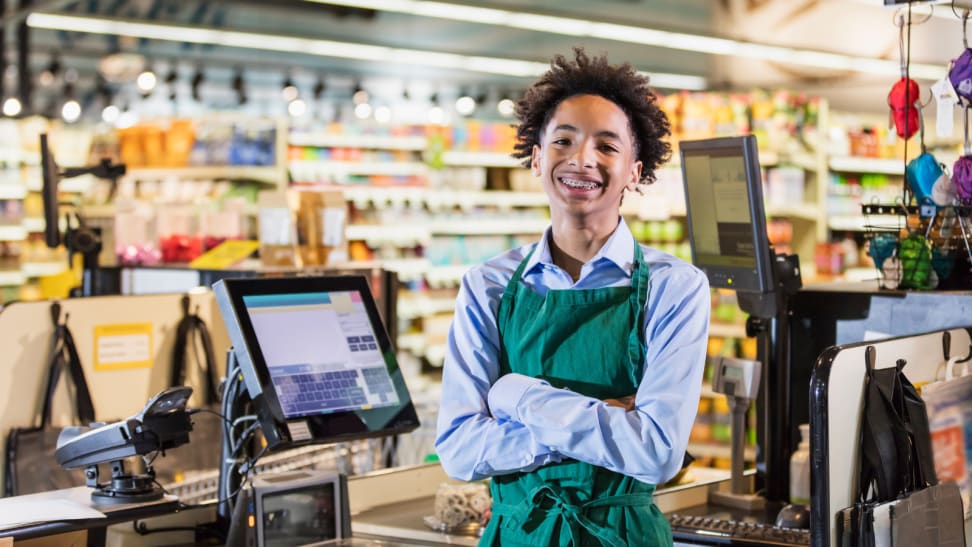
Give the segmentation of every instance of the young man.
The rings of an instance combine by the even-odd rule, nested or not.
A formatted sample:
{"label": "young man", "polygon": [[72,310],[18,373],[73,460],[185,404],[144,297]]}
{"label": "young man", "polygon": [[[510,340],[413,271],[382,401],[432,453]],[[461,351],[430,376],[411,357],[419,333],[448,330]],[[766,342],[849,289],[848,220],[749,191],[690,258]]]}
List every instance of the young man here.
{"label": "young man", "polygon": [[690,264],[637,243],[619,213],[623,193],[654,180],[654,172],[670,155],[668,120],[656,104],[646,80],[627,64],[610,65],[605,57],[590,58],[578,48],[572,61],[559,56],[516,106],[520,122],[515,156],[527,160],[535,176],[540,177],[550,202],[551,224],[539,242],[510,251],[470,270],[463,279],[448,342],[435,448],[448,475],[465,481],[490,477],[494,509],[480,545],[671,545],[669,524],[651,500],[656,485],[670,479],[680,468],[698,404],[707,342],[710,296],[705,276]]}

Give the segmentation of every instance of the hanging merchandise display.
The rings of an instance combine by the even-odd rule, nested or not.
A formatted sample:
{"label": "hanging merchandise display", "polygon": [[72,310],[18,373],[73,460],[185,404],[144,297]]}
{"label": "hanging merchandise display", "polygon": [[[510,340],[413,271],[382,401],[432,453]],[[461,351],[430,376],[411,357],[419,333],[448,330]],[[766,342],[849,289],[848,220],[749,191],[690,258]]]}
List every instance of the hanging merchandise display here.
{"label": "hanging merchandise display", "polygon": [[964,143],[963,155],[957,159],[953,168],[953,178],[955,185],[957,196],[966,204],[972,203],[972,150],[970,147],[968,116],[969,107],[967,98],[963,103],[963,111]]}
{"label": "hanging merchandise display", "polygon": [[967,24],[969,17],[969,11],[965,10],[962,16],[963,42],[963,50],[959,56],[951,62],[948,74],[948,78],[956,92],[959,96],[967,101],[972,100],[972,50],[969,49],[967,38]]}
{"label": "hanging merchandise display", "polygon": [[[905,30],[906,26],[906,19],[902,16],[897,18],[896,22],[899,32],[899,52],[901,67],[901,77],[892,87],[887,99],[891,112],[892,121],[898,136],[908,140],[919,130],[919,111],[920,89],[916,81],[908,77],[908,56],[906,50]],[[910,15],[908,25],[910,30]]]}
{"label": "hanging merchandise display", "polygon": [[915,108],[919,130],[919,139],[921,147],[921,154],[909,162],[905,171],[905,178],[919,205],[931,202],[938,206],[945,206],[951,204],[955,196],[955,189],[950,177],[944,167],[927,149],[925,142],[924,122],[922,113],[919,108]]}
{"label": "hanging merchandise display", "polygon": [[[881,276],[882,288],[923,289],[972,289],[972,246],[968,240],[972,235],[969,214],[972,203],[972,146],[969,135],[968,109],[972,107],[972,49],[968,48],[967,29],[969,10],[957,15],[962,22],[963,49],[949,65],[947,75],[930,88],[932,98],[925,104],[921,103],[922,88],[909,78],[910,38],[911,27],[924,21],[912,22],[910,5],[896,13],[895,23],[899,31],[901,78],[893,86],[887,98],[891,117],[899,136],[905,139],[904,154],[905,159],[903,196],[892,205],[863,205],[864,214],[894,214],[900,218],[898,225],[881,232],[870,232],[868,254],[872,257]],[[950,128],[954,104],[962,107],[964,136],[964,153],[949,168],[938,160],[926,145],[923,107],[933,100],[937,100],[937,130],[940,137],[944,128]],[[908,138],[919,135],[920,153],[908,162]],[[940,123],[947,118],[948,124]]]}
{"label": "hanging merchandise display", "polygon": [[908,289],[928,289],[933,288],[938,284],[937,275],[933,275],[931,256],[931,245],[926,237],[916,232],[912,232],[899,243],[899,257],[901,264],[901,276],[900,287]]}
{"label": "hanging merchandise display", "polygon": [[920,96],[920,91],[917,82],[909,78],[903,77],[894,84],[888,96],[888,101],[897,135],[905,139],[910,139],[919,129],[919,112],[917,104]]}

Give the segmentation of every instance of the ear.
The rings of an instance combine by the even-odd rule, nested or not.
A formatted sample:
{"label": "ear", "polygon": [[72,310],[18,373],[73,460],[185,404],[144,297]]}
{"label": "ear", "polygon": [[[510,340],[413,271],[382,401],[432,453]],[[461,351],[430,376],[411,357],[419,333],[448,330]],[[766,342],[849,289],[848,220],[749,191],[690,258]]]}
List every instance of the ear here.
{"label": "ear", "polygon": [[535,144],[532,149],[531,162],[531,166],[532,174],[536,177],[541,177],[540,163],[540,159],[541,149],[539,145]]}
{"label": "ear", "polygon": [[643,165],[641,161],[637,161],[632,164],[630,174],[630,178],[625,187],[628,191],[636,191],[638,187],[638,183],[641,178],[642,165]]}

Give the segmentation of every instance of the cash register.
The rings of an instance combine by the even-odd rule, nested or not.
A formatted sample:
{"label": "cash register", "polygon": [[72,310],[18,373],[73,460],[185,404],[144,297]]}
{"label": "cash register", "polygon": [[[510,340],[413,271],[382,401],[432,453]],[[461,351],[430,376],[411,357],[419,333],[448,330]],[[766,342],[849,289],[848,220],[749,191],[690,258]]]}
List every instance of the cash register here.
{"label": "cash register", "polygon": [[[219,515],[229,523],[228,545],[271,547],[278,545],[356,545],[351,535],[345,477],[333,470],[309,470],[255,475],[249,488],[243,484],[262,453],[305,445],[331,443],[403,433],[419,427],[418,419],[387,333],[383,325],[366,279],[358,276],[309,277],[220,280],[212,286],[233,347],[229,351],[222,412],[226,421],[220,477]],[[251,427],[236,426],[251,418]]]}
{"label": "cash register", "polygon": [[[735,290],[740,307],[749,315],[746,326],[747,336],[757,337],[759,361],[721,359],[715,363],[714,389],[727,395],[733,415],[732,492],[711,493],[707,504],[669,515],[676,543],[688,545],[809,545],[809,514],[792,506],[781,507],[783,501],[778,494],[781,481],[785,492],[786,472],[780,464],[779,453],[788,449],[787,435],[774,409],[787,408],[785,402],[788,367],[782,351],[787,342],[785,338],[788,298],[802,286],[798,257],[775,252],[768,241],[762,190],[762,179],[756,136],[749,135],[679,142],[687,211],[688,231],[694,264],[706,274],[711,287]],[[765,451],[761,477],[768,487],[762,494],[752,494],[743,476],[743,458],[744,416],[750,402],[758,398],[760,426],[768,433],[762,440]]]}

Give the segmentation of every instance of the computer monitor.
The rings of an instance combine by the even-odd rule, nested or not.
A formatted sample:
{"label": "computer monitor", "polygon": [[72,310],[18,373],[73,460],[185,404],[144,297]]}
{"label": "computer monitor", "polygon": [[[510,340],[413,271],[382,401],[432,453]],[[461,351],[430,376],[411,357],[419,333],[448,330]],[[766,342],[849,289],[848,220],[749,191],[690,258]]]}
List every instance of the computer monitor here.
{"label": "computer monitor", "polygon": [[336,473],[312,470],[300,470],[289,472],[254,476],[249,494],[251,502],[246,505],[253,518],[247,520],[249,525],[248,535],[253,540],[246,543],[258,547],[283,547],[295,545],[304,545],[351,537],[350,517],[345,476]]}
{"label": "computer monitor", "polygon": [[366,278],[358,276],[223,279],[215,283],[213,287],[245,385],[270,449],[315,443],[326,443],[407,432],[418,427],[419,422],[391,343],[381,320]]}
{"label": "computer monitor", "polygon": [[773,265],[767,233],[762,191],[762,181],[755,136],[750,135],[679,142],[687,210],[688,230],[694,264],[706,273],[711,287],[732,289],[744,293],[769,293],[775,291]]}
{"label": "computer monitor", "polygon": [[44,233],[46,245],[50,248],[57,248],[61,241],[58,214],[59,210],[58,193],[57,187],[60,179],[58,168],[49,147],[46,133],[41,133],[40,138],[40,166],[42,178],[42,198],[45,227]]}

